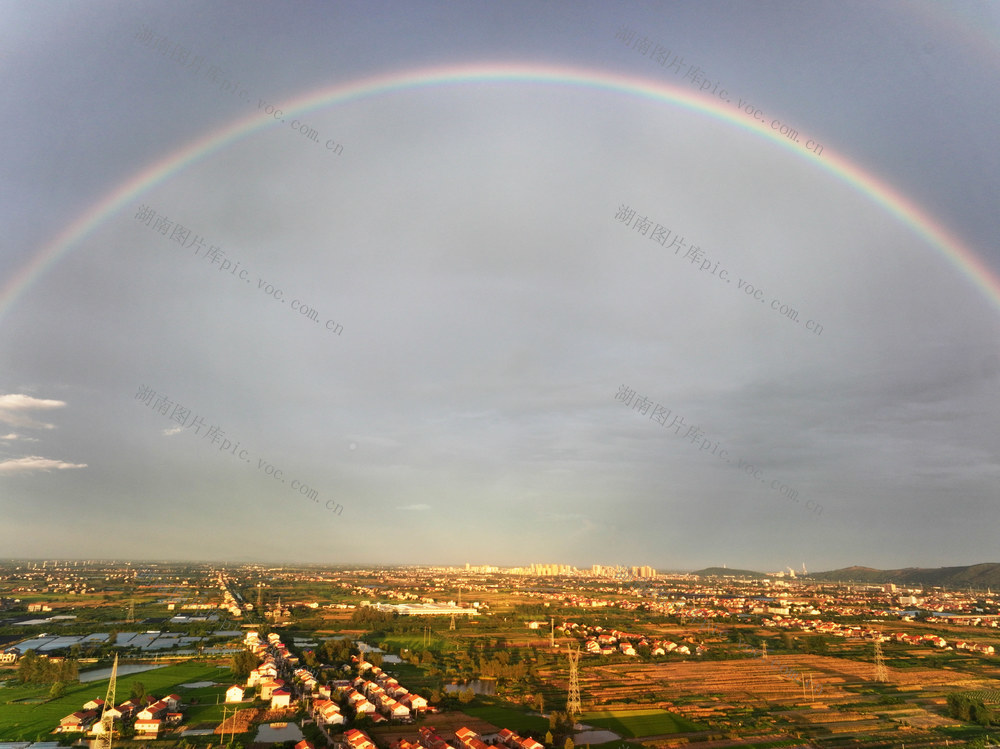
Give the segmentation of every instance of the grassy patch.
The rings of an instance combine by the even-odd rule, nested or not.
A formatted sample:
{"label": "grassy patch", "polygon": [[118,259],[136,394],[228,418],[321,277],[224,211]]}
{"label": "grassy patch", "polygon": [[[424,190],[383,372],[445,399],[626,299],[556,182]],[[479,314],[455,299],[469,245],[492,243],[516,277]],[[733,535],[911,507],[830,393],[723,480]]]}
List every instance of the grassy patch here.
{"label": "grassy patch", "polygon": [[441,652],[446,642],[445,638],[432,633],[428,638],[427,644],[425,647],[423,633],[403,634],[405,633],[395,633],[393,634],[387,634],[380,638],[379,641],[389,644],[391,649],[408,649],[412,651],[423,651],[428,649],[436,653]]}
{"label": "grassy patch", "polygon": [[649,710],[623,711],[606,710],[586,713],[581,716],[581,721],[586,724],[613,731],[625,737],[631,738],[683,732],[706,731],[707,727],[690,721],[667,711],[656,709]]}

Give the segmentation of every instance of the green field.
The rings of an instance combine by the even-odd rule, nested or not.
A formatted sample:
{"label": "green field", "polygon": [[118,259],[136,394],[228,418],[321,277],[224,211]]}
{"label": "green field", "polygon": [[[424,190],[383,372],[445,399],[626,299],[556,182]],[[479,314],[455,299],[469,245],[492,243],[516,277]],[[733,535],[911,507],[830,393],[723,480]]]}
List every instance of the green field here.
{"label": "green field", "polygon": [[529,731],[543,734],[550,728],[548,719],[535,715],[531,715],[514,709],[497,706],[467,706],[462,708],[462,711],[469,715],[485,720],[495,725],[499,728],[508,728],[516,732]]}
{"label": "green field", "polygon": [[707,730],[707,727],[687,720],[675,714],[659,709],[619,711],[599,711],[582,714],[580,719],[583,723],[613,731],[627,738],[643,737],[674,733]]}
{"label": "green field", "polygon": [[[97,697],[103,698],[107,693],[108,680],[68,685],[65,696],[51,701],[46,700],[51,685],[20,685],[8,680],[7,686],[0,687],[0,740],[53,740],[57,736],[49,735],[63,717],[82,708],[83,703]],[[229,668],[188,662],[121,677],[117,680],[116,702],[120,703],[128,699],[133,682],[142,682],[148,693],[160,696],[176,692],[186,703],[192,698],[198,699],[200,704],[185,711],[185,717],[206,720],[221,718],[221,705],[215,706],[216,694],[222,694],[232,684]],[[182,688],[179,684],[200,681],[222,681],[223,686],[194,689]]]}

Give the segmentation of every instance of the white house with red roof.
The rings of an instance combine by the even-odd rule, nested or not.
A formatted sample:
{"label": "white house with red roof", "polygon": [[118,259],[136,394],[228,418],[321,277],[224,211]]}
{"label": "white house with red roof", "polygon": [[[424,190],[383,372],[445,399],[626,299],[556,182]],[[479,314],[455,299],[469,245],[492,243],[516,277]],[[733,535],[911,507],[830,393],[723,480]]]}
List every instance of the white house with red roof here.
{"label": "white house with red roof", "polygon": [[428,702],[427,699],[415,693],[409,693],[401,698],[400,702],[408,706],[413,712],[420,712],[426,710],[428,706]]}
{"label": "white house with red roof", "polygon": [[271,709],[279,709],[289,707],[291,700],[291,692],[283,687],[274,690],[271,695],[270,705]]}
{"label": "white house with red roof", "polygon": [[61,732],[84,731],[98,718],[97,712],[93,710],[82,710],[73,713],[61,719],[59,728],[57,730]]}
{"label": "white house with red roof", "polygon": [[168,710],[168,704],[163,700],[157,700],[138,712],[137,716],[137,720],[148,721],[163,718]]}
{"label": "white house with red roof", "polygon": [[272,679],[260,684],[260,695],[261,699],[266,701],[270,700],[274,691],[284,687],[284,681],[280,679]]}
{"label": "white house with red roof", "polygon": [[147,735],[157,735],[160,729],[162,722],[158,719],[136,719],[134,726],[136,733]]}

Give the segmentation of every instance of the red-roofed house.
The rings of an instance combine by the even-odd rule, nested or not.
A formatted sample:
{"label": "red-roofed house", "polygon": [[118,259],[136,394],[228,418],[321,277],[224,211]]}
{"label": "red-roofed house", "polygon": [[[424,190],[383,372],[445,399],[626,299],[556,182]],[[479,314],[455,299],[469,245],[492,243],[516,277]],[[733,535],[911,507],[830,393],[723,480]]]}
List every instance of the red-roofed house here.
{"label": "red-roofed house", "polygon": [[508,746],[514,746],[519,737],[518,735],[509,729],[504,728],[499,732],[497,736],[500,741]]}
{"label": "red-roofed house", "polygon": [[400,701],[408,706],[411,710],[418,712],[425,710],[428,706],[428,702],[426,698],[414,693],[411,693],[404,696]]}
{"label": "red-roofed house", "polygon": [[279,709],[287,707],[290,705],[291,697],[291,692],[283,688],[278,688],[272,692],[270,705],[271,709]]}
{"label": "red-roofed house", "polygon": [[97,713],[92,709],[87,711],[77,711],[61,719],[59,728],[59,732],[85,731],[97,718]]}
{"label": "red-roofed house", "polygon": [[157,719],[137,719],[134,725],[136,732],[147,735],[156,735],[160,729],[161,721]]}
{"label": "red-roofed house", "polygon": [[280,679],[272,679],[268,681],[262,682],[260,686],[260,696],[262,700],[270,700],[274,691],[283,687],[284,685],[284,681]]}
{"label": "red-roofed house", "polygon": [[166,702],[160,700],[151,704],[137,713],[137,720],[147,721],[160,719],[167,711],[167,706]]}

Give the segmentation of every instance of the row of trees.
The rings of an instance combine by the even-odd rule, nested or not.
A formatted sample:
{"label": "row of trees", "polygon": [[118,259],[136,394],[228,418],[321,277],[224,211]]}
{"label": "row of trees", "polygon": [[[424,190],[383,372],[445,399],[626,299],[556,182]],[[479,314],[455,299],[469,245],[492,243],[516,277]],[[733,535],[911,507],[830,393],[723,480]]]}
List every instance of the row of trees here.
{"label": "row of trees", "polygon": [[986,726],[992,725],[995,719],[994,712],[984,704],[983,700],[964,694],[953,693],[948,695],[947,702],[950,716],[964,721]]}
{"label": "row of trees", "polygon": [[53,659],[40,657],[33,650],[29,650],[18,660],[18,680],[22,683],[39,683],[74,682],[78,680],[78,666],[76,661],[71,659]]}

